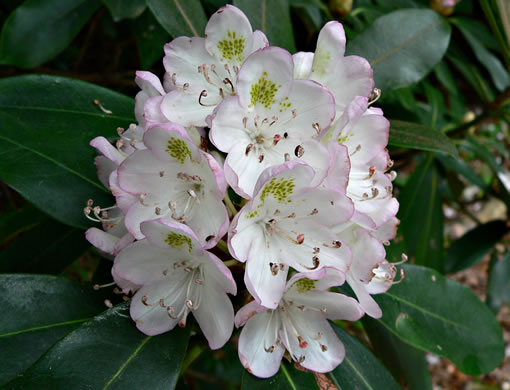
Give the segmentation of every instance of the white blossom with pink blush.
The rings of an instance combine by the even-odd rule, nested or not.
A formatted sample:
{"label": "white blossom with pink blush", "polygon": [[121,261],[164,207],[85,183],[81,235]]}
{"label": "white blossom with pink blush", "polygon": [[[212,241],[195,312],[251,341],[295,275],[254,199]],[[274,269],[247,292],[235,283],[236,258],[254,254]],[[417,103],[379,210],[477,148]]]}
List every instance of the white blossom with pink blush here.
{"label": "white blossom with pink blush", "polygon": [[354,299],[338,293],[329,292],[328,289],[343,283],[343,274],[333,269],[323,268],[320,272],[294,275],[287,283],[281,300],[275,309],[268,309],[253,301],[240,309],[235,318],[236,327],[244,326],[239,339],[239,357],[244,367],[253,374],[259,377],[270,377],[278,371],[283,354],[287,350],[292,359],[304,367],[316,372],[329,372],[341,363],[345,355],[345,348],[333,330],[327,320],[341,320],[356,321],[364,314],[360,306]]}
{"label": "white blossom with pink blush", "polygon": [[301,272],[316,271],[327,265],[345,273],[351,264],[351,250],[341,242],[331,228],[340,223],[348,221],[353,211],[352,203],[346,196],[336,191],[309,185],[313,182],[314,170],[303,162],[296,160],[275,167],[267,168],[260,177],[255,187],[254,198],[245,205],[232,221],[229,231],[229,247],[231,255],[239,261],[247,262],[244,279],[248,290],[260,304],[268,308],[276,308],[284,291],[289,266]]}
{"label": "white blossom with pink blush", "polygon": [[237,96],[227,97],[216,109],[211,121],[210,137],[214,145],[220,150],[228,153],[225,164],[225,175],[230,186],[240,195],[246,198],[252,198],[255,183],[264,169],[292,160],[299,159],[305,161],[315,169],[314,186],[326,177],[329,161],[327,150],[316,139],[331,123],[335,116],[335,104],[332,95],[323,87],[310,80],[293,80],[293,62],[290,53],[278,47],[267,47],[256,52],[247,59],[240,70],[237,83]]}
{"label": "white blossom with pink blush", "polygon": [[221,348],[231,336],[234,320],[234,311],[227,293],[236,295],[236,285],[229,270],[219,258],[203,249],[197,237],[188,227],[182,224],[159,219],[142,223],[141,228],[145,238],[132,244],[120,252],[115,259],[112,274],[117,284],[126,292],[130,291],[135,285],[140,287],[132,299],[130,313],[139,330],[148,335],[156,335],[169,331],[177,325],[181,327],[186,326],[187,316],[192,312],[209,343],[211,349]]}
{"label": "white blossom with pink blush", "polygon": [[206,38],[194,37],[178,37],[165,46],[164,67],[170,77],[175,90],[166,95],[161,104],[161,110],[168,120],[187,126],[206,126],[206,119],[225,96],[236,95],[236,79],[241,65],[250,54],[259,49],[267,46],[267,39],[263,33],[259,31],[253,32],[249,19],[237,8],[227,4],[212,15],[206,27],[205,34]]}
{"label": "white blossom with pink blush", "polygon": [[144,238],[139,225],[145,221],[160,217],[186,224],[194,231],[203,245],[208,248],[215,246],[219,239],[226,233],[229,223],[227,212],[222,200],[225,194],[226,186],[221,168],[212,156],[200,150],[189,138],[181,126],[168,124],[154,126],[146,131],[143,138],[147,149],[137,151],[128,157],[118,168],[118,184],[122,190],[137,197],[137,201],[130,206],[125,215],[125,221],[128,231],[138,239]]}

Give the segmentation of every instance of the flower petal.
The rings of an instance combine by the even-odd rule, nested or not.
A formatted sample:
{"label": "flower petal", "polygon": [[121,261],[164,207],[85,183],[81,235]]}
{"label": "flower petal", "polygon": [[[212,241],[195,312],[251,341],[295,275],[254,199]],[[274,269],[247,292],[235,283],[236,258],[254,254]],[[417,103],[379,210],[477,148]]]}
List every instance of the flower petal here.
{"label": "flower petal", "polygon": [[294,69],[294,79],[310,79],[310,74],[312,70],[312,65],[314,57],[314,53],[308,52],[299,52],[293,55]]}
{"label": "flower petal", "polygon": [[344,58],[346,39],[342,24],[336,21],[329,21],[321,30],[318,37],[316,50],[313,58],[312,73],[311,77],[314,79],[322,78],[329,73],[335,72],[339,62]]}

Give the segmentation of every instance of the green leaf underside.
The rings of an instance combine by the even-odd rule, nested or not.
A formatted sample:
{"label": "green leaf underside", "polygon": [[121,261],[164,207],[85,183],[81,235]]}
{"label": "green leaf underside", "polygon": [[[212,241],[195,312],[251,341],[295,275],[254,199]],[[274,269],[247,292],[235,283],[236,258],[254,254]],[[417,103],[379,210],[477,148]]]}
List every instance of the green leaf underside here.
{"label": "green leaf underside", "polygon": [[3,27],[0,39],[0,63],[14,65],[26,68],[35,67],[53,58],[68,46],[101,4],[99,0],[27,0],[8,17]]}
{"label": "green leaf underside", "polygon": [[[133,120],[133,100],[115,92],[80,81],[53,76],[39,75],[28,75],[0,80],[0,125],[1,129],[0,138],[3,143],[2,159],[0,161],[0,177],[34,205],[64,223],[82,228],[90,225],[82,214],[87,199],[93,199],[96,205],[106,207],[113,204],[113,200],[106,189],[98,182],[96,169],[93,162],[97,152],[88,144],[95,136],[116,137],[116,127],[128,127]],[[109,115],[102,112],[98,106],[92,102],[96,99],[113,114]]]}
{"label": "green leaf underside", "polygon": [[454,157],[458,158],[458,152],[456,147],[452,140],[444,134],[434,129],[419,124],[397,120],[391,120],[390,125],[389,144],[393,146],[436,152],[444,152],[449,154]]}
{"label": "green leaf underside", "polygon": [[452,244],[447,253],[445,264],[445,272],[450,273],[459,271],[470,267],[481,261],[508,230],[505,220],[496,220],[478,226],[467,232]]}
{"label": "green leaf underside", "polygon": [[134,19],[141,15],[144,11],[146,7],[146,3],[145,0],[102,0],[109,10],[112,16],[114,21],[119,21],[123,19],[128,18]]}
{"label": "green leaf underside", "polygon": [[449,44],[451,29],[448,23],[434,11],[425,9],[408,9],[395,11],[380,17],[364,31],[355,37],[347,46],[346,55],[357,55],[365,58],[370,62],[374,72],[375,85],[383,91],[404,87],[419,81],[441,60]]}
{"label": "green leaf underside", "polygon": [[258,29],[262,31],[266,34],[270,45],[282,47],[294,54],[296,50],[290,15],[290,9],[288,0],[262,0],[258,1],[248,0],[234,0],[233,4],[241,9],[248,17],[254,30]]}
{"label": "green leaf underside", "polygon": [[402,265],[407,275],[401,283],[392,287],[387,293],[374,296],[384,314],[380,321],[388,330],[407,343],[419,349],[431,352],[449,359],[463,372],[470,375],[477,375],[489,372],[500,364],[504,356],[504,347],[501,328],[495,317],[486,305],[482,303],[471,290],[454,281],[444,277],[435,271],[425,267],[410,265]]}
{"label": "green leaf underside", "polygon": [[295,368],[293,364],[292,365],[285,362],[282,362],[279,370],[273,377],[265,379],[259,378],[256,377],[246,371],[243,375],[242,384],[242,390],[249,390],[266,389],[277,390],[310,390],[319,389],[314,377],[311,372],[304,372]]}
{"label": "green leaf underside", "polygon": [[147,0],[147,4],[155,17],[164,29],[174,38],[181,36],[204,36],[205,27],[207,23],[207,18],[204,10],[199,0]]}
{"label": "green leaf underside", "polygon": [[497,260],[492,266],[489,280],[487,301],[490,307],[496,312],[498,312],[500,307],[504,303],[510,304],[510,288],[507,287],[510,285],[510,252],[507,252],[501,260]]}
{"label": "green leaf underside", "polygon": [[[183,357],[187,347],[189,336],[189,327],[184,329],[177,328],[165,334],[153,337],[145,335],[136,329],[135,325],[129,316],[129,301],[113,308],[94,318],[59,341],[21,376],[10,382],[5,388],[12,389],[36,389],[45,388],[54,390],[83,389],[119,390],[140,389],[163,390],[174,388],[178,378]],[[46,375],[51,370],[52,376]]]}
{"label": "green leaf underside", "polygon": [[21,373],[41,356],[52,344],[84,322],[104,310],[103,297],[89,286],[84,287],[70,280],[53,276],[2,274],[0,278],[0,303],[3,310],[3,314],[0,319],[0,364],[2,368],[0,372],[0,385],[4,384]]}
{"label": "green leaf underside", "polygon": [[332,324],[333,329],[345,346],[346,354],[343,362],[334,370],[330,374],[330,376],[339,389],[375,390],[379,389],[392,390],[397,390],[401,389],[387,370],[368,349],[352,336],[338,326]]}

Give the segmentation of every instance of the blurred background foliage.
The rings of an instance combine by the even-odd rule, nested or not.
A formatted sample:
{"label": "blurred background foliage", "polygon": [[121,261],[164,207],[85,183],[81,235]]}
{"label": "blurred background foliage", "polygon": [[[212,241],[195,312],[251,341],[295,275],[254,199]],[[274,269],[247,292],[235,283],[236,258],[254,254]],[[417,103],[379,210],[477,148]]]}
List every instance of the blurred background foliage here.
{"label": "blurred background foliage", "polygon": [[[382,360],[399,384],[411,389],[432,389],[432,383],[442,389],[510,389],[509,343],[510,339],[510,255],[509,238],[510,188],[510,2],[504,0],[462,1],[419,0],[233,0],[234,4],[245,10],[255,28],[264,29],[271,43],[292,51],[313,51],[319,30],[328,20],[341,20],[347,35],[347,53],[365,56],[373,64],[376,87],[383,89],[377,104],[392,123],[389,148],[397,174],[395,193],[400,203],[398,236],[388,248],[388,260],[398,261],[402,252],[407,253],[412,264],[425,266],[463,283],[477,294],[498,317],[505,338],[506,360],[493,372],[479,376],[466,376],[447,360],[423,352],[402,341],[377,321],[368,318],[347,329]],[[189,0],[185,2],[156,0],[1,0],[0,5],[0,78],[40,73],[68,77],[96,84],[134,97],[138,89],[133,80],[136,69],[148,70],[162,77],[163,44],[180,35],[202,35],[208,16],[227,2],[222,0]],[[0,170],[0,262],[0,272],[63,275],[82,282],[109,282],[110,265],[83,238],[83,227],[88,226],[79,208],[70,211],[70,205],[87,199],[84,188],[71,203],[58,199],[35,200],[45,189],[26,188],[24,182],[38,178],[36,168],[26,168],[27,176],[22,176],[15,168],[25,157],[13,148],[5,149]],[[238,361],[234,338],[220,351],[206,350],[203,340],[192,338],[177,380],[179,388],[206,389],[238,389],[241,385],[244,370]],[[116,96],[119,107],[108,107],[117,115],[108,122],[83,122],[70,114],[63,125],[77,130],[76,140],[56,139],[55,150],[64,152],[69,144],[68,158],[78,164],[90,164],[86,174],[94,178],[93,149],[74,157],[73,141],[87,142],[91,126],[97,134],[114,134],[114,129],[132,122],[132,101]],[[278,388],[289,388],[282,374],[297,378],[293,388],[306,388],[309,379],[325,388],[330,380],[343,389],[355,388],[339,379],[311,376],[288,366],[270,382]],[[23,106],[26,85],[0,79],[0,107],[8,108],[10,104]],[[34,143],[53,142],[41,131],[48,128],[47,116],[27,118],[26,126],[33,126]],[[46,336],[47,342],[40,345],[39,354],[10,372],[22,372],[67,331]],[[75,108],[92,111],[97,109],[71,83],[65,87],[76,93]],[[0,138],[8,133],[9,115],[0,111]],[[102,99],[109,99],[109,92],[83,86]],[[100,313],[86,309],[67,321]],[[262,387],[247,376],[243,388]],[[19,356],[13,352],[0,359],[5,364]],[[75,192],[74,184],[63,181],[61,185]],[[11,344],[19,348],[30,343],[26,340]],[[0,375],[0,386],[13,378]],[[107,303],[123,301],[110,294]],[[102,305],[95,296],[87,305]],[[43,83],[38,92],[42,98],[47,91]],[[379,51],[392,53],[390,59]],[[245,297],[235,298],[240,305]]]}

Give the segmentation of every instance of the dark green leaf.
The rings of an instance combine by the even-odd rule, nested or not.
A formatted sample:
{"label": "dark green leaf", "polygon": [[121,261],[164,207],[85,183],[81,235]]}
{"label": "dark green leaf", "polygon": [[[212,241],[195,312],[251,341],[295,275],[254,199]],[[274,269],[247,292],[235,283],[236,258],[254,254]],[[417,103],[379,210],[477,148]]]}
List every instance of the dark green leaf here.
{"label": "dark green leaf", "polygon": [[[94,291],[90,286],[84,287],[70,280],[58,277],[38,275],[5,275],[0,275],[0,307],[2,307],[2,315],[0,319],[0,364],[2,368],[0,372],[0,385],[4,384],[21,373],[38,359],[52,344],[87,320],[104,310],[103,300],[98,292]],[[45,388],[40,385],[39,389]]]}
{"label": "dark green leaf", "polygon": [[0,64],[8,64],[28,68],[37,66],[53,58],[67,47],[93,14],[100,6],[100,0],[27,0],[9,16],[3,27],[0,38]]}
{"label": "dark green leaf", "polygon": [[509,230],[504,220],[496,220],[478,226],[469,231],[453,243],[447,252],[445,263],[445,273],[453,273],[470,267],[481,261],[491,250],[494,246],[503,236]]}
{"label": "dark green leaf", "polygon": [[397,120],[391,120],[389,143],[390,145],[408,148],[431,151],[448,153],[454,157],[458,157],[458,153],[455,144],[445,135],[438,131],[422,125],[414,123]]}
{"label": "dark green leaf", "polygon": [[333,329],[345,346],[346,354],[344,360],[337,368],[332,371],[330,375],[339,389],[346,390],[354,389],[359,390],[374,390],[378,389],[391,390],[400,390],[401,388],[386,369],[368,349],[361,344],[358,340],[336,325],[332,324]]}
{"label": "dark green leaf", "polygon": [[242,390],[256,390],[260,389],[283,390],[318,390],[319,388],[312,373],[299,370],[292,365],[282,362],[279,370],[273,377],[265,379],[258,378],[245,371],[242,381]]}
{"label": "dark green leaf", "polygon": [[16,236],[23,232],[31,229],[47,218],[47,216],[32,206],[27,206],[25,208],[8,212],[0,216],[0,245],[2,246],[9,242]]}
{"label": "dark green leaf", "polygon": [[476,186],[485,191],[489,189],[487,185],[481,177],[477,175],[469,165],[462,159],[456,159],[450,156],[437,154],[435,157],[446,169],[454,171],[463,177]]}
{"label": "dark green leaf", "polygon": [[240,8],[248,17],[252,25],[253,29],[257,29],[263,31],[267,36],[270,45],[283,47],[292,53],[296,52],[296,49],[290,16],[290,10],[288,0],[262,0],[258,1],[248,0],[233,0],[234,5]]}
{"label": "dark green leaf", "polygon": [[489,280],[487,301],[489,305],[494,311],[498,312],[503,303],[510,304],[510,252],[507,252],[505,256],[500,260],[496,260],[492,266]]}
{"label": "dark green leaf", "polygon": [[112,16],[114,21],[119,21],[123,19],[130,18],[132,19],[136,18],[142,14],[146,8],[146,4],[145,0],[102,0],[109,10]]}
{"label": "dark green leaf", "polygon": [[164,53],[163,47],[165,43],[169,41],[169,35],[160,25],[149,10],[147,10],[142,15],[133,22],[133,28],[136,39],[141,64],[143,69],[149,69],[155,62],[163,57]]}
{"label": "dark green leaf", "polygon": [[462,18],[455,18],[451,20],[459,29],[473,50],[474,53],[479,62],[483,64],[489,73],[497,89],[501,91],[508,87],[510,84],[510,78],[508,73],[499,59],[493,54],[479,41],[475,32],[471,30],[470,23],[466,23],[466,19]]}
{"label": "dark green leaf", "polygon": [[23,219],[27,227],[9,241],[7,245],[3,245],[0,252],[0,272],[48,273],[55,274],[62,272],[65,268],[85,252],[91,246],[85,239],[83,230],[64,225],[52,219],[47,217],[36,223],[30,217]]}
{"label": "dark green leaf", "polygon": [[173,389],[178,379],[181,363],[188,343],[189,329],[176,329],[163,335],[153,337],[147,336],[137,330],[134,323],[129,316],[129,301],[99,315],[70,334],[54,345],[47,353],[19,377],[8,384],[5,389],[29,389],[76,390],[87,389],[120,390],[139,389],[162,390]]}
{"label": "dark green leaf", "polygon": [[438,190],[439,182],[437,171],[432,161],[432,154],[427,160],[417,168],[402,190],[399,198],[400,206],[398,216],[401,221],[400,227],[406,243],[407,253],[414,263],[431,267],[442,272],[444,259],[443,240],[443,219],[441,195]]}
{"label": "dark green leaf", "polygon": [[166,31],[174,38],[181,36],[203,36],[207,22],[207,18],[204,10],[199,0],[147,0],[147,4],[157,20]]}
{"label": "dark green leaf", "polygon": [[[2,159],[0,159],[0,177],[34,205],[63,223],[78,227],[90,226],[82,212],[88,198],[93,199],[95,203],[104,207],[113,204],[113,200],[106,189],[98,182],[94,162],[95,150],[89,146],[90,140],[97,136],[114,137],[116,127],[127,127],[132,120],[133,114],[133,100],[115,92],[80,81],[53,76],[37,75],[0,79],[0,139],[2,143]],[[114,114],[105,114],[92,102],[97,99]]]}
{"label": "dark green leaf", "polygon": [[504,348],[501,327],[490,309],[469,289],[454,281],[444,277],[437,272],[428,268],[409,264],[403,266],[407,275],[402,282],[392,287],[387,293],[373,296],[380,306],[384,314],[380,321],[385,327],[402,340],[416,348],[434,353],[449,359],[463,372],[470,375],[478,375],[489,372],[499,365],[504,357]]}
{"label": "dark green leaf", "polygon": [[453,74],[445,61],[439,62],[437,66],[434,68],[434,72],[439,81],[446,87],[451,94],[458,96],[460,93],[457,86],[456,80]]}
{"label": "dark green leaf", "polygon": [[396,378],[409,390],[433,390],[432,381],[425,358],[423,351],[418,350],[403,342],[395,336],[376,320],[366,316],[363,319],[363,325],[377,356],[383,361]]}
{"label": "dark green leaf", "polygon": [[384,91],[404,87],[419,81],[441,60],[449,44],[451,29],[448,23],[434,11],[425,9],[407,9],[393,12],[380,17],[364,31],[353,39],[347,46],[347,55],[358,55],[368,59],[373,68],[376,86]]}

